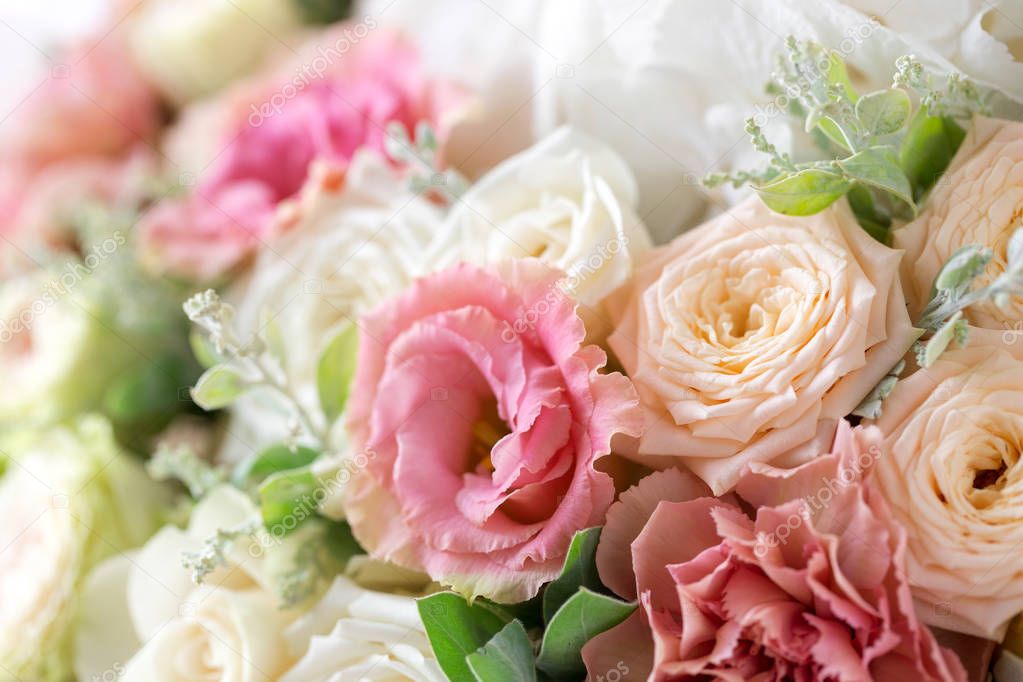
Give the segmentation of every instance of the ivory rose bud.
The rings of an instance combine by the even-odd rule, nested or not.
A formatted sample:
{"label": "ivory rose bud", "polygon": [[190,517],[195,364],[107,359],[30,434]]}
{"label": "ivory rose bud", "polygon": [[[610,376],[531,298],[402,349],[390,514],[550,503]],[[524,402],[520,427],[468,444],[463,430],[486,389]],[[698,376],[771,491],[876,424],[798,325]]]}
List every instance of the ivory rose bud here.
{"label": "ivory rose bud", "polygon": [[614,150],[588,135],[567,126],[558,129],[528,149],[507,159],[476,182],[452,208],[435,248],[439,265],[446,266],[460,260],[480,264],[506,259],[534,256],[567,273],[565,290],[579,300],[588,332],[607,324],[602,301],[632,276],[634,256],[652,247],[648,231],[636,213],[638,192],[632,171]]}
{"label": "ivory rose bud", "polygon": [[419,571],[466,594],[512,603],[528,599],[559,573],[574,532],[600,523],[615,493],[612,477],[594,467],[596,460],[610,452],[610,439],[617,433],[637,435],[641,417],[632,384],[622,374],[601,374],[607,356],[596,346],[582,346],[586,330],[575,312],[575,303],[557,289],[561,274],[535,259],[519,259],[482,269],[462,263],[419,280],[400,296],[382,303],[361,319],[358,363],[345,419],[354,452],[374,451],[366,466],[354,472],[342,501],[355,537],[372,555]]}
{"label": "ivory rose bud", "polygon": [[[413,279],[427,272],[425,253],[443,218],[439,206],[408,191],[406,179],[379,154],[366,150],[357,154],[348,170],[318,161],[298,198],[282,207],[275,221],[286,224],[271,249],[261,250],[250,272],[231,289],[227,297],[236,306],[236,327],[244,336],[264,330],[268,321],[285,332],[286,371],[292,386],[310,414],[319,414],[316,384],[317,364],[324,350],[340,331],[381,301],[401,292]],[[241,397],[232,410],[232,428],[243,430],[246,447],[264,447],[278,441],[286,434],[290,411],[273,410],[258,391]],[[231,449],[237,441],[229,438],[225,445]]]}
{"label": "ivory rose bud", "polygon": [[886,434],[876,478],[895,518],[907,528],[907,575],[922,619],[935,626],[999,640],[1010,618],[1023,610],[1023,568],[1015,558],[1023,541],[1023,461],[1023,345],[1017,335],[973,329],[968,347],[947,351],[930,367],[901,380],[885,402],[885,408],[876,425]]}
{"label": "ivory rose bud", "polygon": [[[1023,123],[979,117],[975,117],[972,126],[949,167],[934,187],[923,210],[916,220],[895,231],[894,236],[895,245],[904,250],[903,275],[907,298],[915,316],[928,304],[935,277],[949,257],[963,246],[977,244],[991,248],[994,255],[986,270],[977,280],[985,285],[1004,272],[1007,262],[1007,246],[1012,233],[1023,225]],[[974,326],[1000,330],[1016,328],[1023,316],[1023,298],[1013,297],[1004,311],[987,299],[965,309],[965,318]]]}
{"label": "ivory rose bud", "polygon": [[301,26],[295,2],[282,0],[153,0],[134,8],[128,24],[131,49],[142,70],[167,98],[178,105],[214,92],[233,80],[250,72],[274,49],[280,49],[282,39],[287,40]]}
{"label": "ivory rose bud", "polygon": [[732,681],[770,679],[898,682],[908,679],[949,682],[966,680],[965,670],[953,653],[938,646],[933,634],[917,620],[904,571],[905,531],[891,521],[884,500],[867,482],[877,456],[878,430],[854,430],[842,420],[831,452],[789,471],[755,463],[736,489],[752,510],[748,515],[731,496],[719,500],[701,493],[700,484],[675,468],[653,473],[623,495],[611,509],[595,557],[602,580],[623,597],[638,599],[639,607],[625,622],[587,642],[582,651],[590,675],[596,677],[623,659],[636,680],[714,679]]}
{"label": "ivory rose bud", "polygon": [[775,214],[755,196],[655,251],[639,268],[631,289],[624,292],[616,308],[617,328],[608,341],[637,387],[645,411],[645,429],[635,458],[657,469],[684,463],[720,494],[733,487],[746,466],[756,461],[791,466],[817,454],[831,441],[837,421],[850,412],[907,350],[916,336],[907,314],[897,274],[900,253],[876,242],[860,228],[845,200],[812,217],[791,217]]}
{"label": "ivory rose bud", "polygon": [[0,503],[5,511],[0,519],[0,593],[0,670],[13,679],[60,682],[69,678],[71,661],[72,625],[79,607],[79,596],[84,577],[91,567],[111,553],[137,546],[156,528],[165,496],[139,465],[118,449],[109,424],[99,417],[86,417],[66,426],[39,432],[4,432],[0,448],[10,459],[0,479]]}

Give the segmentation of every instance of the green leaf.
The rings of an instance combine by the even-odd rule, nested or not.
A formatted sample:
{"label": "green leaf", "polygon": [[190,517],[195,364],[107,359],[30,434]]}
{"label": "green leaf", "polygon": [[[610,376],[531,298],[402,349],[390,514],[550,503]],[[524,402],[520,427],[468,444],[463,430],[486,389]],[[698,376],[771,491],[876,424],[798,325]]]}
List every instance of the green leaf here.
{"label": "green leaf", "polygon": [[351,0],[293,0],[304,23],[311,24],[331,24],[343,20],[349,16],[352,4]]}
{"label": "green leaf", "polygon": [[208,411],[223,408],[231,403],[248,389],[247,383],[238,370],[229,365],[217,365],[207,370],[199,379],[191,392],[192,398],[199,406]]}
{"label": "green leaf", "polygon": [[595,563],[595,554],[601,531],[599,526],[576,532],[571,542],[560,576],[548,585],[543,595],[543,612],[545,621],[549,622],[560,607],[583,586],[595,591],[603,590],[603,586],[598,575]]}
{"label": "green leaf", "polygon": [[947,168],[965,136],[965,131],[952,118],[927,115],[926,108],[921,108],[915,115],[899,149],[899,162],[913,188],[914,197],[918,199],[928,190]]}
{"label": "green leaf", "polygon": [[833,50],[826,50],[829,64],[826,76],[828,83],[832,85],[838,85],[842,87],[846,95],[852,102],[856,102],[859,96],[853,86],[847,70],[846,64],[839,53]]}
{"label": "green leaf", "polygon": [[846,159],[836,162],[842,171],[850,178],[893,194],[916,210],[909,181],[899,164],[894,148],[889,146],[875,146],[863,150]]}
{"label": "green leaf", "polygon": [[103,394],[103,410],[116,422],[126,422],[144,418],[154,419],[174,413],[179,407],[179,388],[187,386],[193,378],[184,360],[176,352],[158,356],[154,361],[135,368],[115,379]]}
{"label": "green leaf", "polygon": [[796,216],[811,215],[822,211],[848,191],[852,185],[850,181],[838,174],[822,169],[811,168],[800,171],[794,174],[787,174],[768,184],[755,187],[757,192],[768,207],[779,213]]}
{"label": "green leaf", "polygon": [[970,289],[976,277],[984,271],[993,256],[992,252],[984,246],[974,244],[961,247],[949,257],[935,278],[932,289],[932,296],[941,290],[961,295]]}
{"label": "green leaf", "polygon": [[963,332],[959,323],[963,319],[962,311],[958,311],[948,319],[926,344],[920,360],[921,366],[925,368],[931,367],[954,339],[958,337],[962,338]]}
{"label": "green leaf", "polygon": [[890,220],[878,210],[871,189],[857,182],[850,190],[847,195],[849,203],[858,221],[865,231],[882,244],[891,245]]}
{"label": "green leaf", "polygon": [[578,679],[586,674],[581,655],[582,646],[593,637],[619,624],[635,610],[637,606],[581,587],[578,592],[565,602],[550,621],[544,634],[537,662],[538,668],[558,679]]}
{"label": "green leaf", "polygon": [[358,328],[353,324],[348,324],[333,338],[320,357],[317,370],[317,387],[321,406],[329,422],[336,420],[343,410],[348,397],[351,381],[354,376],[357,358],[358,338]]}
{"label": "green leaf", "polygon": [[878,136],[888,135],[898,131],[904,126],[910,115],[912,106],[909,96],[903,89],[887,89],[866,94],[857,101],[855,108],[856,115],[865,128],[871,135]]}
{"label": "green leaf", "polygon": [[467,655],[466,664],[478,682],[505,682],[512,680],[519,682],[536,682],[537,677],[532,646],[523,624],[517,619],[506,624],[488,643],[476,651]]}
{"label": "green leaf", "polygon": [[206,370],[224,361],[217,353],[213,345],[210,341],[207,336],[197,329],[193,328],[189,334],[189,343],[194,356],[201,366]]}
{"label": "green leaf", "polygon": [[271,475],[280,472],[307,466],[317,459],[320,453],[313,449],[299,445],[295,450],[285,444],[276,444],[264,450],[254,457],[248,458],[239,463],[232,473],[232,482],[238,487],[244,488],[251,483],[261,481]]}
{"label": "green leaf", "polygon": [[269,476],[260,486],[258,490],[261,514],[265,527],[273,533],[282,537],[299,527],[303,521],[313,517],[316,513],[318,505],[317,494],[321,484],[309,466],[279,472]]}
{"label": "green leaf", "polygon": [[507,621],[502,615],[479,602],[471,605],[461,596],[452,592],[441,592],[417,600],[417,607],[428,638],[439,665],[448,678],[454,682],[475,682],[476,678],[468,664],[467,657],[485,645],[495,635],[503,629]]}

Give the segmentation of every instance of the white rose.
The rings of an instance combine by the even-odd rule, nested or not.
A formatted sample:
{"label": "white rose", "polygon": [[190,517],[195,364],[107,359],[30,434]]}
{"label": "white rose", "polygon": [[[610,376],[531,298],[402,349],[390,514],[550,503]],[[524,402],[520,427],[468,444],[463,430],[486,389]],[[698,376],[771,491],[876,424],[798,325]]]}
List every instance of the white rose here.
{"label": "white rose", "polygon": [[182,552],[195,552],[220,529],[230,529],[258,516],[258,511],[248,497],[234,488],[223,486],[211,491],[194,509],[187,530],[166,525],[137,552],[116,557],[96,568],[86,585],[76,644],[75,669],[79,679],[105,679],[111,670],[120,673],[122,682],[191,682],[195,680],[222,680],[234,682],[274,679],[291,664],[282,632],[295,616],[293,612],[280,609],[265,575],[262,551],[248,552],[252,541],[243,536],[228,550],[227,565],[216,570],[201,586],[196,586],[181,562]]}
{"label": "white rose", "polygon": [[435,659],[417,610],[415,598],[366,590],[347,578],[337,577],[330,589],[313,609],[289,626],[285,634],[294,652],[304,652],[299,661],[280,678],[280,682],[339,682],[343,680],[441,682],[446,679]]}
{"label": "white rose", "polygon": [[889,86],[896,57],[912,53],[940,72],[959,70],[982,83],[1002,88],[1015,102],[1023,102],[1023,67],[1016,58],[1023,20],[1018,3],[950,0],[936,8],[926,0],[852,0],[745,0],[741,3],[676,0],[513,3],[496,11],[487,6],[450,0],[426,4],[412,0],[364,0],[360,10],[399,24],[418,38],[429,68],[472,85],[480,98],[475,114],[452,132],[449,160],[473,173],[485,162],[526,146],[565,122],[599,137],[622,155],[636,174],[640,189],[640,213],[658,243],[664,243],[699,217],[705,203],[697,181],[709,171],[747,167],[763,158],[751,151],[742,125],[745,117],[756,116],[779,146],[812,152],[798,141],[806,139],[763,90],[786,35],[815,40],[841,53],[851,66],[855,84],[865,92]]}
{"label": "white rose", "polygon": [[231,81],[248,73],[257,66],[270,51],[279,48],[279,41],[295,31],[300,21],[292,0],[154,0],[137,7],[129,21],[130,43],[135,57],[144,73],[169,99],[178,104],[212,93]]}
{"label": "white rose", "polygon": [[98,560],[114,551],[126,549],[143,541],[156,525],[159,503],[166,498],[138,466],[116,448],[109,425],[98,417],[88,417],[68,426],[37,433],[19,433],[5,438],[0,445],[9,460],[0,482],[0,504],[4,510],[0,525],[0,669],[23,680],[65,680],[70,670],[71,627],[82,577]]}
{"label": "white rose", "polygon": [[566,272],[565,290],[579,300],[583,316],[592,335],[607,323],[603,300],[632,277],[634,257],[652,246],[649,234],[636,212],[638,192],[632,171],[614,150],[595,139],[572,128],[563,126],[525,151],[504,161],[474,184],[452,208],[439,239],[433,245],[433,255],[439,268],[461,261],[483,264],[513,258],[535,256]]}
{"label": "white rose", "polygon": [[[286,341],[286,369],[290,383],[309,411],[317,415],[316,370],[321,353],[337,333],[371,307],[403,290],[413,279],[426,273],[426,248],[441,224],[441,211],[435,204],[408,191],[406,181],[378,155],[366,151],[357,155],[345,173],[325,164],[315,164],[299,198],[280,207],[277,220],[283,234],[260,253],[250,273],[227,296],[237,309],[236,324],[243,336],[266,330],[268,321],[281,330]],[[287,414],[275,396],[254,392],[241,398],[233,409],[233,419],[223,455],[226,460],[237,459],[236,449],[250,452],[280,440],[285,434]]]}

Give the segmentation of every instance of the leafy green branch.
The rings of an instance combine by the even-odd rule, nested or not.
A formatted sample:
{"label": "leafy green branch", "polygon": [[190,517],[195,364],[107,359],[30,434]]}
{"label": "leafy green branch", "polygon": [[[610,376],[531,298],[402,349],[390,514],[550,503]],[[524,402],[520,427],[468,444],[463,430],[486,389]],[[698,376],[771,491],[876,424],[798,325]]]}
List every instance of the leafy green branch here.
{"label": "leafy green branch", "polygon": [[[765,170],[709,174],[703,181],[708,188],[731,182],[736,188],[750,183],[770,209],[789,215],[809,215],[822,210],[849,193],[852,207],[867,231],[886,243],[892,218],[914,218],[921,198],[949,163],[965,132],[955,121],[986,109],[986,102],[974,84],[954,73],[941,85],[912,57],[899,58],[892,87],[861,95],[852,86],[845,63],[838,54],[819,45],[789,37],[775,69],[767,91],[788,101],[787,111],[803,120],[804,128],[832,158],[807,162],[795,162],[788,154],[782,153],[767,139],[761,126],[751,117],[745,125],[754,148],[769,158]],[[919,95],[921,104],[914,116],[909,90]]]}
{"label": "leafy green branch", "polygon": [[[935,278],[929,300],[915,325],[923,332],[913,347],[917,363],[922,368],[929,368],[953,342],[959,347],[965,347],[969,340],[969,327],[963,313],[968,307],[989,301],[1006,312],[1013,297],[1023,296],[1023,226],[1016,228],[1008,243],[1005,270],[986,285],[975,288],[977,279],[985,272],[994,255],[991,249],[980,245],[968,245],[961,248],[949,257]],[[906,363],[900,360],[851,414],[873,420],[880,416],[883,401],[891,393]]]}

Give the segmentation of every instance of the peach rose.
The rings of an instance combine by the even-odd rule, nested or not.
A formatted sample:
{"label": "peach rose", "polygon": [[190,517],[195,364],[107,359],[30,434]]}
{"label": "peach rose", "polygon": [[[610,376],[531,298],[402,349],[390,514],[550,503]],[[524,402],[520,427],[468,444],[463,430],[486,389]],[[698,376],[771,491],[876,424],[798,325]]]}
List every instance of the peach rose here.
{"label": "peach rose", "polygon": [[838,420],[850,412],[907,350],[917,335],[908,318],[897,273],[901,253],[876,242],[861,229],[844,200],[812,217],[789,217],[773,213],[755,196],[661,248],[638,269],[633,290],[611,305],[617,326],[609,341],[640,393],[645,413],[645,431],[634,458],[658,469],[683,462],[719,494],[731,488],[749,462],[765,462],[790,467],[827,448]]}
{"label": "peach rose", "polygon": [[885,410],[877,423],[885,435],[876,478],[895,518],[906,527],[908,535],[907,572],[921,618],[930,625],[1000,640],[1011,617],[1023,610],[1023,567],[1018,560],[1019,547],[1023,545],[1023,461],[1023,344],[1020,336],[973,329],[968,348],[946,351],[934,365],[899,382],[887,400]]}
{"label": "peach rose", "polygon": [[[895,245],[905,251],[903,274],[907,299],[915,316],[927,305],[934,279],[947,259],[960,247],[972,244],[983,244],[993,249],[994,257],[979,280],[986,284],[1005,271],[1007,242],[1013,231],[1023,223],[1023,123],[977,117],[948,169],[933,189],[924,210],[917,219],[895,232]],[[1011,299],[1007,311],[999,310],[991,300],[978,303],[965,310],[966,319],[975,326],[993,329],[1013,328],[1023,316],[1023,299]]]}

